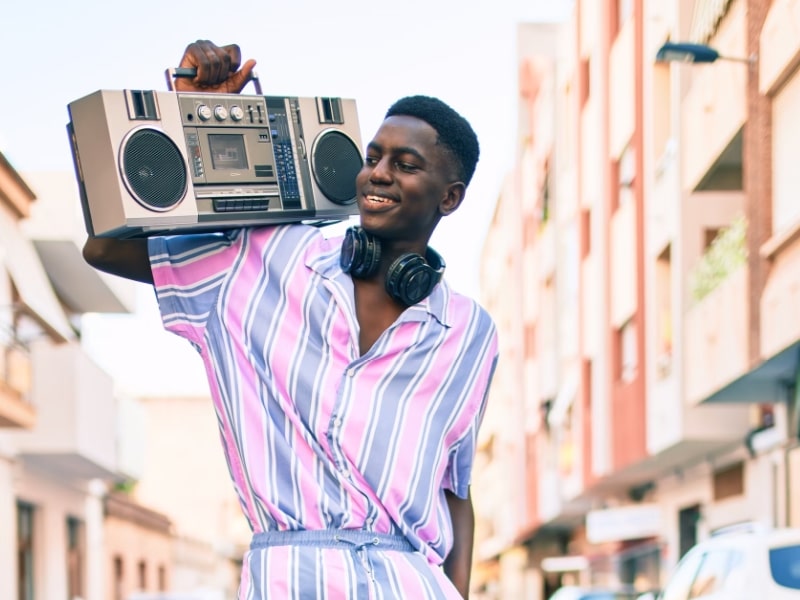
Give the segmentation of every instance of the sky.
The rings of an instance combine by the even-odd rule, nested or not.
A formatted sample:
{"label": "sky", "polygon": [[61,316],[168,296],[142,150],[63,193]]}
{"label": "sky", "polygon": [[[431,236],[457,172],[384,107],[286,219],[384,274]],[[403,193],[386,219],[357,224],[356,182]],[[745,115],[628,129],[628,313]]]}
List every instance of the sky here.
{"label": "sky", "polygon": [[[68,103],[100,89],[166,89],[164,70],[177,65],[187,43],[206,38],[218,44],[238,43],[244,59],[255,58],[263,93],[273,95],[350,97],[356,100],[363,143],[367,142],[377,129],[388,106],[403,95],[422,94],[440,97],[470,121],[481,142],[481,158],[461,209],[441,222],[431,243],[447,261],[447,279],[456,290],[477,298],[480,252],[502,182],[514,163],[517,104],[516,24],[561,21],[569,15],[572,0],[494,0],[488,3],[459,0],[407,0],[401,3],[309,0],[214,2],[207,0],[140,0],[122,3],[115,0],[46,0],[35,2],[6,2],[0,22],[0,43],[5,51],[0,98],[0,149],[19,173],[73,169],[65,131]],[[205,388],[197,357],[184,341],[161,331],[151,289],[142,286],[137,314],[124,317],[86,316],[83,341],[130,394],[172,393],[201,393]],[[128,355],[120,349],[122,339],[127,340]],[[176,367],[186,361],[188,372]],[[253,93],[252,83],[244,92]]]}

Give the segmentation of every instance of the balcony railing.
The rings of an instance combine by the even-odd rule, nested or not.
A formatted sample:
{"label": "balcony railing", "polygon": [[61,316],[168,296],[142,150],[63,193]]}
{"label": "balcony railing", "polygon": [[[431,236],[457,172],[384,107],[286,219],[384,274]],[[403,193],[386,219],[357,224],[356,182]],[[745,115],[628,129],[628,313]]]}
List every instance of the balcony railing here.
{"label": "balcony railing", "polygon": [[749,368],[748,357],[749,348],[748,323],[748,271],[746,266],[741,266],[723,279],[686,313],[684,325],[684,366],[687,400],[690,406],[694,406],[716,391],[747,372]]}
{"label": "balcony railing", "polygon": [[744,265],[747,261],[747,223],[744,217],[738,217],[731,225],[721,231],[712,242],[691,274],[691,289],[693,299],[699,302],[714,290],[734,272]]}
{"label": "balcony railing", "polygon": [[16,444],[20,454],[32,462],[40,461],[49,468],[56,468],[66,475],[83,479],[113,477],[118,466],[117,431],[117,405],[112,378],[91,360],[79,344],[73,343],[55,345],[42,341],[31,345],[34,384],[32,388],[34,401],[38,410],[35,428],[16,434]]}

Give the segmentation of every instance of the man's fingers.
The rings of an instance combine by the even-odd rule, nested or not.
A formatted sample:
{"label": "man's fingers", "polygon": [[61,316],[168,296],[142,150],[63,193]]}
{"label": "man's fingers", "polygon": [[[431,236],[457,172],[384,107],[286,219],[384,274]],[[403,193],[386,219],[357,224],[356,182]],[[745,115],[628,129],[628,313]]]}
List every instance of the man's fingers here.
{"label": "man's fingers", "polygon": [[230,44],[228,45],[222,46],[222,50],[226,53],[229,58],[230,71],[233,72],[237,71],[240,67],[241,63],[241,54],[240,47],[236,44]]}
{"label": "man's fingers", "polygon": [[193,79],[180,78],[176,81],[175,89],[181,91],[202,90],[207,91],[240,92],[253,77],[253,70],[256,64],[254,60],[248,60],[240,69],[241,61],[241,52],[238,44],[231,44],[224,46],[218,46],[208,40],[197,40],[187,46],[179,66],[195,68],[197,73]]}

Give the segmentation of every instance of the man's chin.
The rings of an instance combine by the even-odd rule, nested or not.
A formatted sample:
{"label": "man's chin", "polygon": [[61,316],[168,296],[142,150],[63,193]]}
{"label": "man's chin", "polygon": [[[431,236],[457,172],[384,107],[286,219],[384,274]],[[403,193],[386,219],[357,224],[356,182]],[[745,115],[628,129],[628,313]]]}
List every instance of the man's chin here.
{"label": "man's chin", "polygon": [[370,212],[362,212],[360,214],[360,224],[363,229],[372,234],[378,235],[380,231],[386,227],[386,223],[385,219],[381,218],[381,215]]}

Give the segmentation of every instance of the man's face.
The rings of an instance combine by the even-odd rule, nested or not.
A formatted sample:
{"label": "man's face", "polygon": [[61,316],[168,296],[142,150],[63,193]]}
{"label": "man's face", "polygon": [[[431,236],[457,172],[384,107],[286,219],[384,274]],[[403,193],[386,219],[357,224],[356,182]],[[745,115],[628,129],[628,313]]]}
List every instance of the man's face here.
{"label": "man's face", "polygon": [[440,218],[456,209],[462,198],[464,187],[457,179],[455,166],[448,152],[441,146],[436,144],[437,133],[429,124],[417,118],[399,115],[386,118],[367,148],[365,163],[356,179],[361,224],[367,231],[384,239],[397,241],[410,247],[424,248]]}

